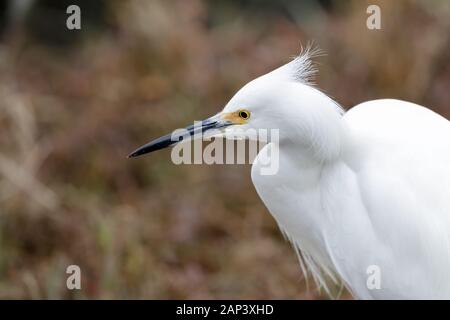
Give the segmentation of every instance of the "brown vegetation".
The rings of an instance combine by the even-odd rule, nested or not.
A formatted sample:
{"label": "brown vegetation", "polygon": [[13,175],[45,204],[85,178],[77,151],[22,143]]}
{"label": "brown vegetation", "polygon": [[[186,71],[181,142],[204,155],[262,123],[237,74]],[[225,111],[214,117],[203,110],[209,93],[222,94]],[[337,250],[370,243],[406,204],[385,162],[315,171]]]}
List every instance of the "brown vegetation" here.
{"label": "brown vegetation", "polygon": [[[313,299],[326,297],[311,286],[308,292],[294,253],[258,197],[250,181],[249,166],[173,165],[168,150],[137,159],[126,159],[126,155],[136,147],[155,137],[218,112],[234,92],[247,81],[285,62],[299,51],[300,44],[313,39],[328,55],[320,59],[319,86],[346,107],[371,99],[387,97],[404,99],[428,106],[445,116],[450,117],[449,15],[447,2],[406,1],[370,1],[382,7],[382,31],[370,31],[365,26],[367,2],[361,1],[329,1],[333,6],[305,5],[295,6],[296,1],[282,1],[277,9],[258,1],[244,7],[240,1],[109,1],[104,26],[91,33],[87,26],[80,37],[62,47],[48,44],[29,35],[25,28],[9,29],[0,47],[0,298],[266,298]],[[77,263],[82,269],[82,291],[66,290],[66,266]]]}

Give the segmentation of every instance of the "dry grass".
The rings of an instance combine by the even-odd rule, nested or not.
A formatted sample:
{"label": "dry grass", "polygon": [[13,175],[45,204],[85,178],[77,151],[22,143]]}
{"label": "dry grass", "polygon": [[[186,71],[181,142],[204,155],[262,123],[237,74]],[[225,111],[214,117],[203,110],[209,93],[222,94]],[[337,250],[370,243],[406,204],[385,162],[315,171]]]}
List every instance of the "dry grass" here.
{"label": "dry grass", "polygon": [[[0,56],[0,298],[275,298],[312,299],[325,297],[312,288],[308,293],[294,253],[284,240],[251,184],[248,166],[176,166],[171,163],[169,151],[163,151],[146,158],[131,160],[124,158],[133,148],[154,137],[217,112],[235,90],[247,81],[282,63],[298,51],[301,42],[313,39],[329,54],[323,58],[318,85],[347,107],[362,101],[389,96],[409,100],[426,105],[450,117],[449,16],[439,4],[405,1],[374,1],[382,6],[384,30],[376,32],[365,29],[365,3],[358,1],[336,7],[332,14],[314,11],[308,18],[266,13],[265,18],[223,2],[180,1],[176,2],[152,1],[117,2],[109,11],[112,28],[92,34],[67,49],[47,47],[24,36],[3,40]],[[74,292],[65,288],[65,269],[71,263],[82,268],[82,290]]]}

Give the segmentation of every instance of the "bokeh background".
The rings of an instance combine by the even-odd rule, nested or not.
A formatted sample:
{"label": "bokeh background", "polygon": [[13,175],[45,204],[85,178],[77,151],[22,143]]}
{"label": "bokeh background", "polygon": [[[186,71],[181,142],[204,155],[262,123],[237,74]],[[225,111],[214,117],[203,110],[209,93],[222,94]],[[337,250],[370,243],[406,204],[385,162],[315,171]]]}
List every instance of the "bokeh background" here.
{"label": "bokeh background", "polygon": [[[308,290],[294,253],[258,197],[251,183],[248,165],[173,165],[168,150],[131,160],[125,156],[136,147],[155,137],[218,112],[235,91],[248,81],[286,62],[300,50],[300,45],[312,40],[328,54],[318,59],[319,67],[318,86],[347,108],[366,100],[388,97],[403,99],[425,105],[450,118],[450,7],[447,0],[351,1],[314,0],[252,1],[233,0],[127,1],[5,0],[0,3],[0,299],[41,298],[45,299],[76,298],[116,299],[121,298],[157,299],[176,298],[203,298],[310,299],[327,298],[311,284]],[[66,266],[78,264],[82,271],[82,290],[69,291],[66,287]],[[75,3],[81,7],[82,30],[71,31],[66,28],[66,7]],[[366,29],[367,7],[371,3],[381,7],[382,30]],[[351,298],[345,291],[340,298]]]}

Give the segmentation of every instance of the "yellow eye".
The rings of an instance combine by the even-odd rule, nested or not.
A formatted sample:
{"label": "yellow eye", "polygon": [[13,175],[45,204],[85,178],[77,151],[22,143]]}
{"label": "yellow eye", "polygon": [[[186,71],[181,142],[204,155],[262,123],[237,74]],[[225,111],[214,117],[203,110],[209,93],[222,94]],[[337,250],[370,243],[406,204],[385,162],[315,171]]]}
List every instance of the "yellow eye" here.
{"label": "yellow eye", "polygon": [[238,114],[239,114],[239,117],[245,120],[249,119],[250,117],[250,112],[246,110],[240,110]]}

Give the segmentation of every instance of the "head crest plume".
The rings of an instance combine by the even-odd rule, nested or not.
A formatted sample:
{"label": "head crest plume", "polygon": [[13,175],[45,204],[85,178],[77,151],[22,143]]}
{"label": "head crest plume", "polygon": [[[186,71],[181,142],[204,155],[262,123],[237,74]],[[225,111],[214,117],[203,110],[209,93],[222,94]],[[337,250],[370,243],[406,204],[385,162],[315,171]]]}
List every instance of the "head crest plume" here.
{"label": "head crest plume", "polygon": [[316,57],[323,56],[324,52],[318,47],[312,43],[308,43],[305,49],[302,45],[300,54],[293,59],[290,63],[288,63],[290,71],[290,76],[296,81],[309,85],[315,85],[315,76],[318,71],[316,65],[316,63],[312,60]]}

